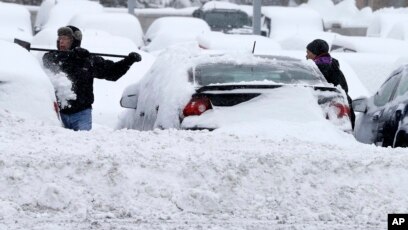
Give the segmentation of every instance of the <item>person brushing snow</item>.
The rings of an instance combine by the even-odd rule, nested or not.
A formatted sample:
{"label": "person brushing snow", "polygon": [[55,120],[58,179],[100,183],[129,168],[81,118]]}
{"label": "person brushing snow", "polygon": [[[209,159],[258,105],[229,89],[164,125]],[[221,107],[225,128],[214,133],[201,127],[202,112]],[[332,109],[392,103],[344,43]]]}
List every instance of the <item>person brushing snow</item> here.
{"label": "person brushing snow", "polygon": [[349,106],[350,110],[350,118],[352,129],[354,129],[355,117],[354,111],[352,107],[352,100],[348,94],[348,85],[343,73],[340,69],[340,66],[338,60],[334,58],[328,53],[329,49],[327,42],[321,39],[315,39],[307,45],[306,55],[306,59],[310,59],[313,60],[321,72],[328,82],[333,84],[335,86],[340,85],[346,93]]}
{"label": "person brushing snow", "polygon": [[59,106],[62,122],[65,128],[71,129],[76,131],[81,130],[92,130],[92,105],[94,101],[93,86],[94,77],[111,81],[115,81],[122,77],[129,69],[133,63],[141,61],[141,57],[138,53],[134,52],[129,53],[127,57],[117,62],[106,60],[100,56],[90,54],[88,50],[80,47],[82,38],[82,32],[76,27],[69,25],[58,29],[58,34],[57,45],[58,51],[51,51],[44,54],[43,59],[44,67],[50,70],[54,73],[65,73],[67,77],[72,83],[72,90],[76,96],[74,99],[69,99],[67,105],[63,105],[59,102]]}

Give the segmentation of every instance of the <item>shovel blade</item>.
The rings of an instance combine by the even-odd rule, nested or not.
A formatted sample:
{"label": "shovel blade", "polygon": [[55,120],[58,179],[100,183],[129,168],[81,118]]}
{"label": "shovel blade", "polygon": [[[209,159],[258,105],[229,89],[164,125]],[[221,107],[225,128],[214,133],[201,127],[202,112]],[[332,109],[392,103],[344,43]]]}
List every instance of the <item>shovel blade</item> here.
{"label": "shovel blade", "polygon": [[15,43],[21,46],[27,50],[30,51],[30,46],[32,45],[28,42],[15,38],[14,40],[14,44]]}

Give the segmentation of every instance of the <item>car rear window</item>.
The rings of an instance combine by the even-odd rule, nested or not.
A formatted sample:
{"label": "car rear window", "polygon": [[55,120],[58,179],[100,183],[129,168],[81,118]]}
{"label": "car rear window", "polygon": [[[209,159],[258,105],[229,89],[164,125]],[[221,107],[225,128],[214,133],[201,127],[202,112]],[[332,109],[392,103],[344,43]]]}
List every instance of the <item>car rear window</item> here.
{"label": "car rear window", "polygon": [[204,18],[204,19],[211,27],[218,28],[228,29],[233,28],[240,28],[244,26],[249,24],[249,22],[248,18],[244,13],[238,12],[228,12],[216,11],[212,11],[210,12],[206,12]]}
{"label": "car rear window", "polygon": [[321,77],[313,72],[313,70],[301,65],[268,65],[264,64],[250,65],[239,65],[220,63],[212,64],[200,65],[195,68],[194,75],[194,82],[199,85],[203,86],[213,84],[238,83],[260,83],[260,82],[268,84],[269,83],[290,84],[303,83],[310,84],[322,82]]}

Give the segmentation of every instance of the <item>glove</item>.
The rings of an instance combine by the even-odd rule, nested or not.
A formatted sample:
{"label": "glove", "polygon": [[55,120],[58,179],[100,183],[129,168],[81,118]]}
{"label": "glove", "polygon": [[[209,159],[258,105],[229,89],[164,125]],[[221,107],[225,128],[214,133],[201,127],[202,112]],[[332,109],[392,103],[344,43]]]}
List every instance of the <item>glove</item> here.
{"label": "glove", "polygon": [[80,47],[77,47],[73,49],[73,50],[75,57],[82,59],[85,58],[89,57],[90,55],[89,51],[85,49]]}
{"label": "glove", "polygon": [[130,52],[132,53],[129,53],[127,57],[125,59],[130,62],[132,63],[136,62],[140,62],[142,60],[141,55],[135,52]]}

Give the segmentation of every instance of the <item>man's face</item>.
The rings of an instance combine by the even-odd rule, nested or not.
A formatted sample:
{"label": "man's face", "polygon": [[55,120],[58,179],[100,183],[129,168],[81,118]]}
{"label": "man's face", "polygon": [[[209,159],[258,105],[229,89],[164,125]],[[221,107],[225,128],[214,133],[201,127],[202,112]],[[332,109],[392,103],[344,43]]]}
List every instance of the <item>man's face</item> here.
{"label": "man's face", "polygon": [[73,41],[72,37],[63,35],[58,37],[59,45],[58,49],[62,51],[68,51],[70,48],[73,42]]}
{"label": "man's face", "polygon": [[309,59],[314,60],[316,57],[317,56],[308,50],[306,50],[307,56],[306,54],[306,59]]}

